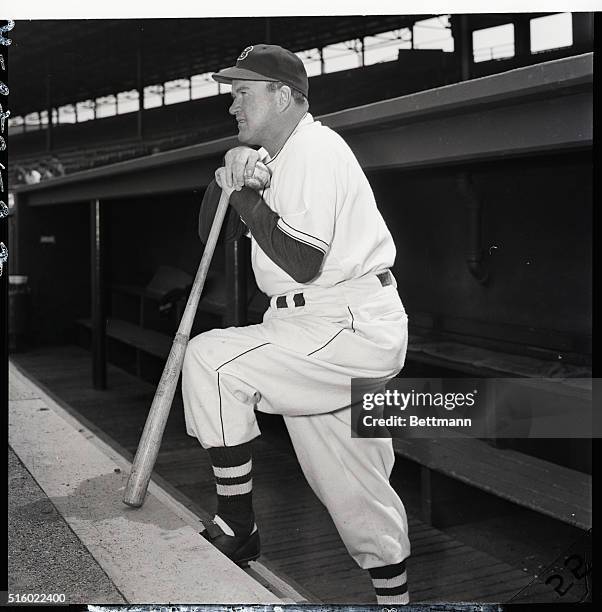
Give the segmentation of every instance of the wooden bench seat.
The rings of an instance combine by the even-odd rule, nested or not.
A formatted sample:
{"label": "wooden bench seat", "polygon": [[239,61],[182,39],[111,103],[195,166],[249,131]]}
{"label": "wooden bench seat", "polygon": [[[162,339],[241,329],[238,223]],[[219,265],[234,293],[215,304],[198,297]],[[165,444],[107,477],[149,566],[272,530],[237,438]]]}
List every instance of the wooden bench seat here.
{"label": "wooden bench seat", "polygon": [[580,366],[523,355],[512,354],[446,340],[432,339],[417,335],[411,335],[408,347],[408,358],[425,364],[452,369],[471,375],[482,377],[509,376],[518,377],[591,378],[592,374],[591,368],[584,366]]}
{"label": "wooden bench seat", "polygon": [[427,488],[432,485],[431,495],[423,496],[423,512],[430,523],[440,523],[438,515],[440,511],[434,504],[443,505],[447,502],[448,490],[435,490],[441,481],[431,482],[431,470],[515,503],[582,529],[589,529],[592,523],[591,506],[592,476],[510,449],[495,448],[480,440],[467,438],[446,438],[442,439],[393,439],[395,453],[421,464],[423,485]]}
{"label": "wooden bench seat", "polygon": [[[108,337],[117,340],[134,348],[159,358],[163,359],[167,358],[173,341],[173,337],[153,330],[142,328],[140,326],[118,319],[113,319],[109,318],[107,322],[106,332]],[[81,319],[76,322],[87,329],[91,329],[91,323],[90,319]]]}
{"label": "wooden bench seat", "polygon": [[[432,524],[443,526],[454,513],[453,506],[458,504],[459,490],[457,483],[478,489],[582,529],[591,528],[591,475],[511,449],[497,447],[496,442],[459,437],[435,439],[393,439],[396,454],[420,464],[423,518]],[[592,395],[591,367],[537,358],[533,356],[512,354],[441,338],[410,334],[407,360],[478,378],[513,378],[515,383],[538,388],[577,402],[591,401]],[[556,379],[548,384],[541,379],[548,379]]]}
{"label": "wooden bench seat", "polygon": [[[165,360],[169,354],[175,333],[171,334],[162,333],[146,326],[146,302],[154,302],[161,312],[161,302],[169,302],[172,292],[179,292],[176,296],[176,322],[178,322],[186,302],[187,285],[193,279],[186,274],[167,266],[160,266],[149,284],[145,286],[122,284],[112,284],[110,290],[113,296],[118,295],[135,298],[137,323],[124,320],[123,316],[132,316],[132,312],[128,315],[119,315],[107,319],[106,333],[108,337],[136,349],[136,373],[141,376],[141,352]],[[226,288],[223,273],[209,272],[197,311],[223,316],[226,308]],[[255,317],[255,322],[260,321],[267,305],[262,295],[256,295],[251,301],[249,310],[251,315]],[[80,319],[75,322],[81,327],[91,330],[91,319]]]}

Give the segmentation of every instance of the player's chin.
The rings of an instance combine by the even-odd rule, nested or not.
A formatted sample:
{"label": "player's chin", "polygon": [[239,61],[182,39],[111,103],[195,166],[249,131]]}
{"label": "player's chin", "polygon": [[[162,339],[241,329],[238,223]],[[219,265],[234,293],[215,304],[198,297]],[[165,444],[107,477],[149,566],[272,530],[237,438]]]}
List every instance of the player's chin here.
{"label": "player's chin", "polygon": [[240,143],[247,144],[252,144],[252,135],[246,124],[238,125],[238,139]]}

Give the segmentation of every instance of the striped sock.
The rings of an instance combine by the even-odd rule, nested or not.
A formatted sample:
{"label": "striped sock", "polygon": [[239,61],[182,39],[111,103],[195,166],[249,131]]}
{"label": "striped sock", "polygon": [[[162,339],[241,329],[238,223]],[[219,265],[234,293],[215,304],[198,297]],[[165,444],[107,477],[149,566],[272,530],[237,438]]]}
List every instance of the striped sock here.
{"label": "striped sock", "polygon": [[370,574],[376,594],[378,604],[382,605],[397,604],[409,604],[409,594],[407,584],[407,578],[405,560],[400,563],[374,568],[368,570]]}
{"label": "striped sock", "polygon": [[249,442],[237,446],[229,447],[216,447],[208,449],[216,481],[217,497],[217,516],[223,520],[231,529],[235,535],[249,535],[254,527],[254,516],[252,504],[252,472],[251,443]]}

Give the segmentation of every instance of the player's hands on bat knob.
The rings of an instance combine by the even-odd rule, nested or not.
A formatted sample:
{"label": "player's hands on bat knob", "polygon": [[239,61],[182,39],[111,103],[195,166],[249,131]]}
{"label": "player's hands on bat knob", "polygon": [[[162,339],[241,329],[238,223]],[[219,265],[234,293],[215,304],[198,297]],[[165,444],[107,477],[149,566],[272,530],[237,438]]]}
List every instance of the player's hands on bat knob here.
{"label": "player's hands on bat knob", "polygon": [[255,167],[260,158],[258,151],[249,147],[243,146],[239,146],[228,151],[225,156],[224,163],[225,171],[224,176],[227,186],[239,190],[245,185],[245,179],[252,179]]}
{"label": "player's hands on bat knob", "polygon": [[[270,171],[264,163],[258,161],[254,167],[252,175],[244,178],[244,186],[259,190],[269,186],[271,175]],[[227,169],[224,167],[219,167],[215,173],[215,178],[218,185],[226,194],[229,199],[232,192],[239,189],[227,184]]]}

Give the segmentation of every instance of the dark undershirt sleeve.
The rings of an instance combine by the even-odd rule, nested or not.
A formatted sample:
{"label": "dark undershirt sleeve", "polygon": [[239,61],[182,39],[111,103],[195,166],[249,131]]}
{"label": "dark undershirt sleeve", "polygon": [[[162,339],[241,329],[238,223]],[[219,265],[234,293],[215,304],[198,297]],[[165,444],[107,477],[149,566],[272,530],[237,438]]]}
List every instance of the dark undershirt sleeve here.
{"label": "dark undershirt sleeve", "polygon": [[[205,245],[207,243],[209,235],[218,205],[221,194],[221,189],[213,179],[206,189],[200,209],[199,216],[198,232],[201,240]],[[220,238],[228,242],[239,239],[246,233],[247,229],[237,212],[229,206],[220,234]]]}
{"label": "dark undershirt sleeve", "polygon": [[281,231],[277,226],[279,215],[273,211],[256,191],[244,186],[240,191],[233,191],[229,200],[231,207],[235,209],[251,232],[257,243],[270,259],[297,282],[302,283],[308,283],[318,274],[323,261],[324,253],[315,247],[299,241]]}

